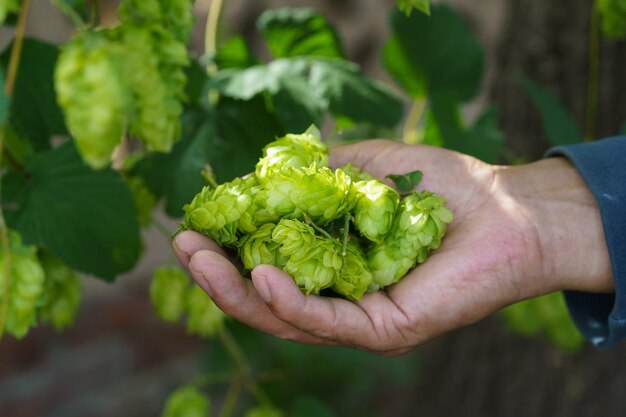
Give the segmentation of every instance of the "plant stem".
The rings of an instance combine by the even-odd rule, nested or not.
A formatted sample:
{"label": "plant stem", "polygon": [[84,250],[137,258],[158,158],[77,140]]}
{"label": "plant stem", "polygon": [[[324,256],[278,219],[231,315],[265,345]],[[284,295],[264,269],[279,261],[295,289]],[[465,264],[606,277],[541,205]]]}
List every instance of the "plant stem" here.
{"label": "plant stem", "polygon": [[269,408],[273,408],[272,402],[262,389],[252,377],[251,368],[244,353],[231,333],[224,326],[218,333],[218,337],[220,341],[233,361],[243,379],[245,385],[248,390],[256,399],[260,404]]}
{"label": "plant stem", "polygon": [[326,237],[330,239],[334,239],[333,238],[328,232],[316,225],[314,221],[306,214],[303,214],[305,222],[315,230],[320,233]]}
{"label": "plant stem", "polygon": [[228,390],[225,398],[224,403],[220,412],[219,417],[230,417],[232,414],[238,397],[241,389],[242,382],[240,378],[235,378],[231,383]]}
{"label": "plant stem", "polygon": [[211,76],[216,75],[218,68],[214,61],[214,58],[217,51],[218,36],[220,19],[225,5],[225,0],[212,0],[207,19],[205,30],[205,58],[207,61],[207,73]]}
{"label": "plant stem", "polygon": [[[9,239],[9,234],[4,217],[3,212],[0,205],[0,244],[3,252],[2,261],[2,271],[3,275],[0,283],[4,288],[0,308],[0,341],[4,334],[9,303],[9,295],[12,283],[11,266],[11,259]],[[26,26],[27,18],[30,8],[31,0],[23,0],[21,4],[14,40],[9,59],[5,89],[5,93],[9,98],[13,95],[18,72]],[[0,130],[0,161],[4,150],[4,143],[5,127]]]}
{"label": "plant stem", "polygon": [[351,217],[352,217],[350,213],[349,213],[345,215],[344,222],[343,234],[342,247],[342,256],[344,259],[347,253],[347,245],[349,237],[349,229]]}
{"label": "plant stem", "polygon": [[415,132],[421,120],[423,115],[426,108],[427,100],[424,98],[415,99],[405,122],[403,129],[403,142],[408,143],[415,144],[414,136],[415,138]]}
{"label": "plant stem", "polygon": [[172,232],[167,229],[167,227],[153,216],[152,221],[152,225],[160,232],[169,240],[170,240],[172,236]]}
{"label": "plant stem", "polygon": [[76,29],[80,30],[84,28],[85,24],[81,16],[68,4],[62,0],[52,0],[52,4],[58,9],[68,18],[69,18],[72,23]]}
{"label": "plant stem", "polygon": [[596,135],[597,113],[597,107],[599,84],[600,45],[600,17],[595,2],[592,7],[590,28],[589,51],[589,73],[588,77],[587,102],[585,141],[591,141],[595,139]]}

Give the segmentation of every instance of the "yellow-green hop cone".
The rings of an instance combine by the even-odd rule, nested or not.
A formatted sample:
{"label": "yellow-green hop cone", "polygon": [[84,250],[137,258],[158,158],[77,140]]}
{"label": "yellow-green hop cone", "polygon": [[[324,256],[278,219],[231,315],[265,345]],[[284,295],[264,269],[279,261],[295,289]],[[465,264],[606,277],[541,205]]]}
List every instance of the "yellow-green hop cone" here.
{"label": "yellow-green hop cone", "polygon": [[429,192],[414,192],[406,197],[401,203],[390,230],[382,243],[375,245],[368,254],[368,262],[374,278],[370,291],[396,283],[412,268],[418,263],[424,263],[430,251],[438,248],[445,233],[447,224],[453,221],[453,214],[444,206],[447,202],[444,198]]}
{"label": "yellow-green hop cone", "polygon": [[134,176],[125,178],[126,183],[131,191],[139,222],[142,227],[149,227],[152,223],[153,211],[157,203],[157,199],[147,186],[141,177]]}
{"label": "yellow-green hop cone", "polygon": [[242,179],[238,178],[231,182],[222,184],[214,189],[206,187],[193,199],[191,203],[184,206],[185,216],[183,227],[187,229],[191,229],[209,236],[221,245],[234,246],[238,240],[237,233],[240,218],[246,213],[253,201],[252,197],[247,192],[246,185]]}
{"label": "yellow-green hop cone", "polygon": [[162,415],[162,417],[210,417],[210,403],[207,397],[202,393],[193,385],[186,385],[188,386],[183,386],[174,391],[167,399]]}
{"label": "yellow-green hop cone", "polygon": [[187,329],[188,333],[210,338],[216,335],[219,330],[223,327],[226,316],[215,304],[199,286],[193,285],[187,296]]}
{"label": "yellow-green hop cone", "polygon": [[272,265],[282,269],[286,263],[286,259],[278,250],[280,245],[272,240],[272,233],[277,225],[269,223],[262,226],[252,234],[246,236],[242,239],[239,251],[240,256],[246,269],[250,270],[254,269],[257,265],[266,264]]}
{"label": "yellow-green hop cone", "polygon": [[602,28],[605,35],[611,38],[618,39],[626,38],[626,0],[597,0],[597,9],[602,21]]}
{"label": "yellow-green hop cone", "polygon": [[370,180],[368,181],[361,181],[355,184],[358,201],[354,210],[354,221],[357,228],[365,237],[371,241],[381,243],[385,236],[391,227],[399,202],[399,196],[397,192],[390,187],[377,180]]}
{"label": "yellow-green hop cone", "polygon": [[337,293],[353,300],[360,300],[371,284],[373,276],[369,269],[368,262],[358,244],[351,241],[347,245],[346,255],[343,259],[343,264],[338,277],[331,288]]}
{"label": "yellow-green hop cone", "polygon": [[30,328],[36,324],[37,318],[37,306],[42,297],[45,283],[45,273],[36,255],[36,247],[24,246],[19,235],[15,232],[10,232],[10,252],[9,256],[10,266],[10,277],[6,276],[2,266],[5,259],[6,253],[0,249],[0,300],[4,299],[8,286],[8,307],[5,325],[5,330],[19,339],[24,337]]}
{"label": "yellow-green hop cone", "polygon": [[329,158],[328,147],[321,142],[319,131],[315,128],[311,128],[301,135],[289,134],[275,141],[268,144],[263,151],[263,157],[258,163],[256,167],[256,176],[263,182],[274,172],[286,168],[305,168],[315,165],[318,167],[327,167]]}
{"label": "yellow-green hop cone", "polygon": [[20,6],[20,0],[0,0],[0,24],[2,24],[6,19],[9,13],[13,13],[18,11]]}
{"label": "yellow-green hop cone", "polygon": [[190,36],[195,20],[193,10],[194,0],[161,0],[161,4],[163,9],[163,13],[166,18],[166,25],[169,31],[174,34],[178,40],[186,43]]}
{"label": "yellow-green hop cone", "polygon": [[343,215],[352,209],[356,203],[356,193],[351,179],[341,170],[333,171],[325,167],[318,169],[314,164],[310,167],[304,169],[286,168],[267,177],[265,185],[266,189],[266,207],[272,210],[282,217],[297,218],[307,215],[313,220],[320,224],[325,224]]}
{"label": "yellow-green hop cone", "polygon": [[282,219],[277,225],[272,234],[273,241],[280,244],[279,253],[285,257],[287,261],[283,269],[292,277],[302,291],[307,294],[317,293],[321,290],[330,287],[336,280],[343,265],[341,254],[341,246],[336,240],[317,236],[311,226],[297,220]]}
{"label": "yellow-green hop cone", "polygon": [[71,269],[49,254],[45,254],[41,259],[41,263],[44,269],[45,275],[45,288],[41,306],[39,308],[39,316],[42,322],[47,323],[51,323],[58,332],[70,326],[74,323],[80,303],[82,290],[81,282],[77,274]]}
{"label": "yellow-green hop cone", "polygon": [[177,322],[186,311],[188,294],[190,290],[190,281],[185,272],[181,269],[175,266],[162,266],[155,269],[150,285],[150,298],[152,304],[160,318],[169,322]]}
{"label": "yellow-green hop cone", "polygon": [[282,417],[285,415],[281,411],[277,409],[264,406],[260,406],[247,410],[244,417]]}
{"label": "yellow-green hop cone", "polygon": [[238,231],[243,234],[255,232],[259,226],[269,223],[274,223],[280,219],[273,210],[266,208],[266,191],[260,184],[255,174],[251,174],[242,178],[241,183],[242,193],[249,196],[252,202],[247,209],[242,215],[238,221],[237,226]]}
{"label": "yellow-green hop cone", "polygon": [[130,96],[121,67],[121,50],[118,44],[109,39],[109,32],[105,30],[98,32],[80,32],[64,46],[57,62],[54,76],[57,99],[64,112],[66,123],[70,132],[76,141],[77,147],[87,164],[96,169],[104,167],[110,163],[113,150],[121,141],[127,120],[126,115],[130,105]]}
{"label": "yellow-green hop cone", "polygon": [[351,178],[353,182],[368,181],[374,179],[370,174],[361,170],[360,168],[356,167],[351,163],[347,163],[347,164],[341,167],[340,168]]}

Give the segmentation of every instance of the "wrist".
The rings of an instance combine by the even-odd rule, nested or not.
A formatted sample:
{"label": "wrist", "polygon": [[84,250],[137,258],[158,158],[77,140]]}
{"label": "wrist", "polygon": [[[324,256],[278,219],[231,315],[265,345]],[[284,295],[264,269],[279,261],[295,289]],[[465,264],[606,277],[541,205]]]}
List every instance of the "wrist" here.
{"label": "wrist", "polygon": [[524,217],[535,241],[534,245],[537,249],[535,263],[538,267],[528,271],[529,278],[538,278],[539,293],[560,290],[571,290],[591,292],[614,292],[611,266],[605,239],[600,212],[595,198],[574,166],[566,158],[549,158],[530,164],[513,167],[496,167],[498,182],[506,193],[515,201],[520,214]]}

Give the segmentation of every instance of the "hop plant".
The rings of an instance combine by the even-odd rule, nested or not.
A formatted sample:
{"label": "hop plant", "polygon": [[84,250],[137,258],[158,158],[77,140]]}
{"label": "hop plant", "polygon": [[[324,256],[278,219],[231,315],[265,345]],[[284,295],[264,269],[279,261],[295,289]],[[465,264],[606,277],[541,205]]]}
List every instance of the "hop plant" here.
{"label": "hop plant", "polygon": [[283,417],[284,414],[279,410],[275,408],[271,407],[263,406],[260,406],[250,409],[245,413],[244,417]]}
{"label": "hop plant", "polygon": [[240,244],[239,253],[244,265],[247,270],[253,270],[257,265],[264,264],[269,264],[281,268],[285,266],[286,262],[286,258],[280,253],[278,249],[280,245],[272,239],[272,234],[277,225],[271,223],[266,223],[253,233],[242,238]]}
{"label": "hop plant", "polygon": [[608,37],[616,39],[623,39],[626,35],[626,0],[597,0],[597,9],[602,19],[602,27],[603,31]]}
{"label": "hop plant", "polygon": [[109,31],[105,30],[97,32],[85,31],[78,34],[64,46],[58,60],[54,76],[58,102],[64,111],[67,125],[76,142],[78,148],[85,161],[93,168],[102,168],[109,164],[113,150],[120,143],[127,120],[126,116],[130,101],[128,90],[120,66],[121,51],[118,44],[110,40]]}
{"label": "hop plant", "polygon": [[187,307],[187,300],[190,289],[190,284],[189,279],[184,271],[175,266],[161,266],[154,271],[150,286],[150,298],[153,306],[159,316],[164,320],[170,322],[177,322],[185,312]]}
{"label": "hop plant", "polygon": [[195,285],[188,291],[187,298],[187,331],[191,334],[196,334],[205,337],[213,337],[223,327],[226,316],[223,313],[199,286]]}
{"label": "hop plant", "polygon": [[320,133],[316,128],[312,127],[304,133],[299,135],[293,134],[289,134],[267,145],[263,151],[263,156],[256,166],[256,176],[263,182],[276,171],[289,167],[294,168],[306,168],[314,165],[320,168],[328,166],[329,156],[327,146],[320,141]]}
{"label": "hop plant", "polygon": [[5,275],[4,264],[7,254],[0,248],[0,300],[8,299],[8,307],[6,315],[5,329],[14,336],[19,339],[23,338],[31,327],[35,325],[37,320],[37,306],[43,294],[45,281],[45,273],[36,255],[36,247],[22,245],[20,236],[15,232],[10,232],[10,238],[8,259],[9,263],[9,276]]}
{"label": "hop plant", "polygon": [[39,310],[39,316],[42,322],[47,323],[51,323],[58,332],[70,326],[74,323],[80,304],[82,288],[80,279],[76,273],[57,259],[48,254],[41,255],[41,264],[44,270],[45,276],[45,286]]}
{"label": "hop plant", "polygon": [[369,262],[374,278],[371,289],[376,289],[396,283],[400,279],[412,268],[418,263],[424,263],[431,250],[438,249],[446,230],[446,225],[453,220],[453,214],[445,206],[446,202],[444,198],[428,192],[415,192],[406,197],[402,202],[394,219],[391,229],[383,242],[374,246],[368,255]]}
{"label": "hop plant", "polygon": [[370,240],[374,242],[381,243],[390,228],[399,203],[399,196],[397,192],[383,183],[377,180],[369,180],[356,183],[356,189],[358,201],[356,205],[354,213],[356,226],[362,234]]}
{"label": "hop plant", "polygon": [[172,393],[168,398],[165,405],[162,417],[208,417],[210,414],[210,404],[208,398],[203,394],[193,385],[187,385],[179,388]]}

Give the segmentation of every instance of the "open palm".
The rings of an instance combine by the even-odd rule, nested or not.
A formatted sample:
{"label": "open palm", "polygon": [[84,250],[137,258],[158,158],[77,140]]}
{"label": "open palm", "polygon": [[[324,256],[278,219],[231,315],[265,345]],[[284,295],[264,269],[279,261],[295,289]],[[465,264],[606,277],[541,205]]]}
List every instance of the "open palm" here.
{"label": "open palm", "polygon": [[446,150],[424,146],[411,146],[389,141],[376,140],[334,148],[331,153],[331,166],[340,166],[348,162],[380,178],[392,173],[401,174],[419,169],[425,174],[421,187],[445,196],[455,216],[441,247],[424,263],[408,273],[399,283],[384,290],[365,295],[360,302],[316,296],[304,296],[290,277],[278,269],[268,265],[260,265],[252,271],[252,280],[243,278],[221,249],[209,239],[193,232],[180,233],[174,244],[179,260],[224,312],[243,322],[279,337],[306,343],[343,345],[388,355],[401,354],[430,339],[458,327],[472,323],[513,302],[559,289],[562,282],[545,280],[546,269],[536,224],[500,174],[506,169],[485,164],[471,157]]}

